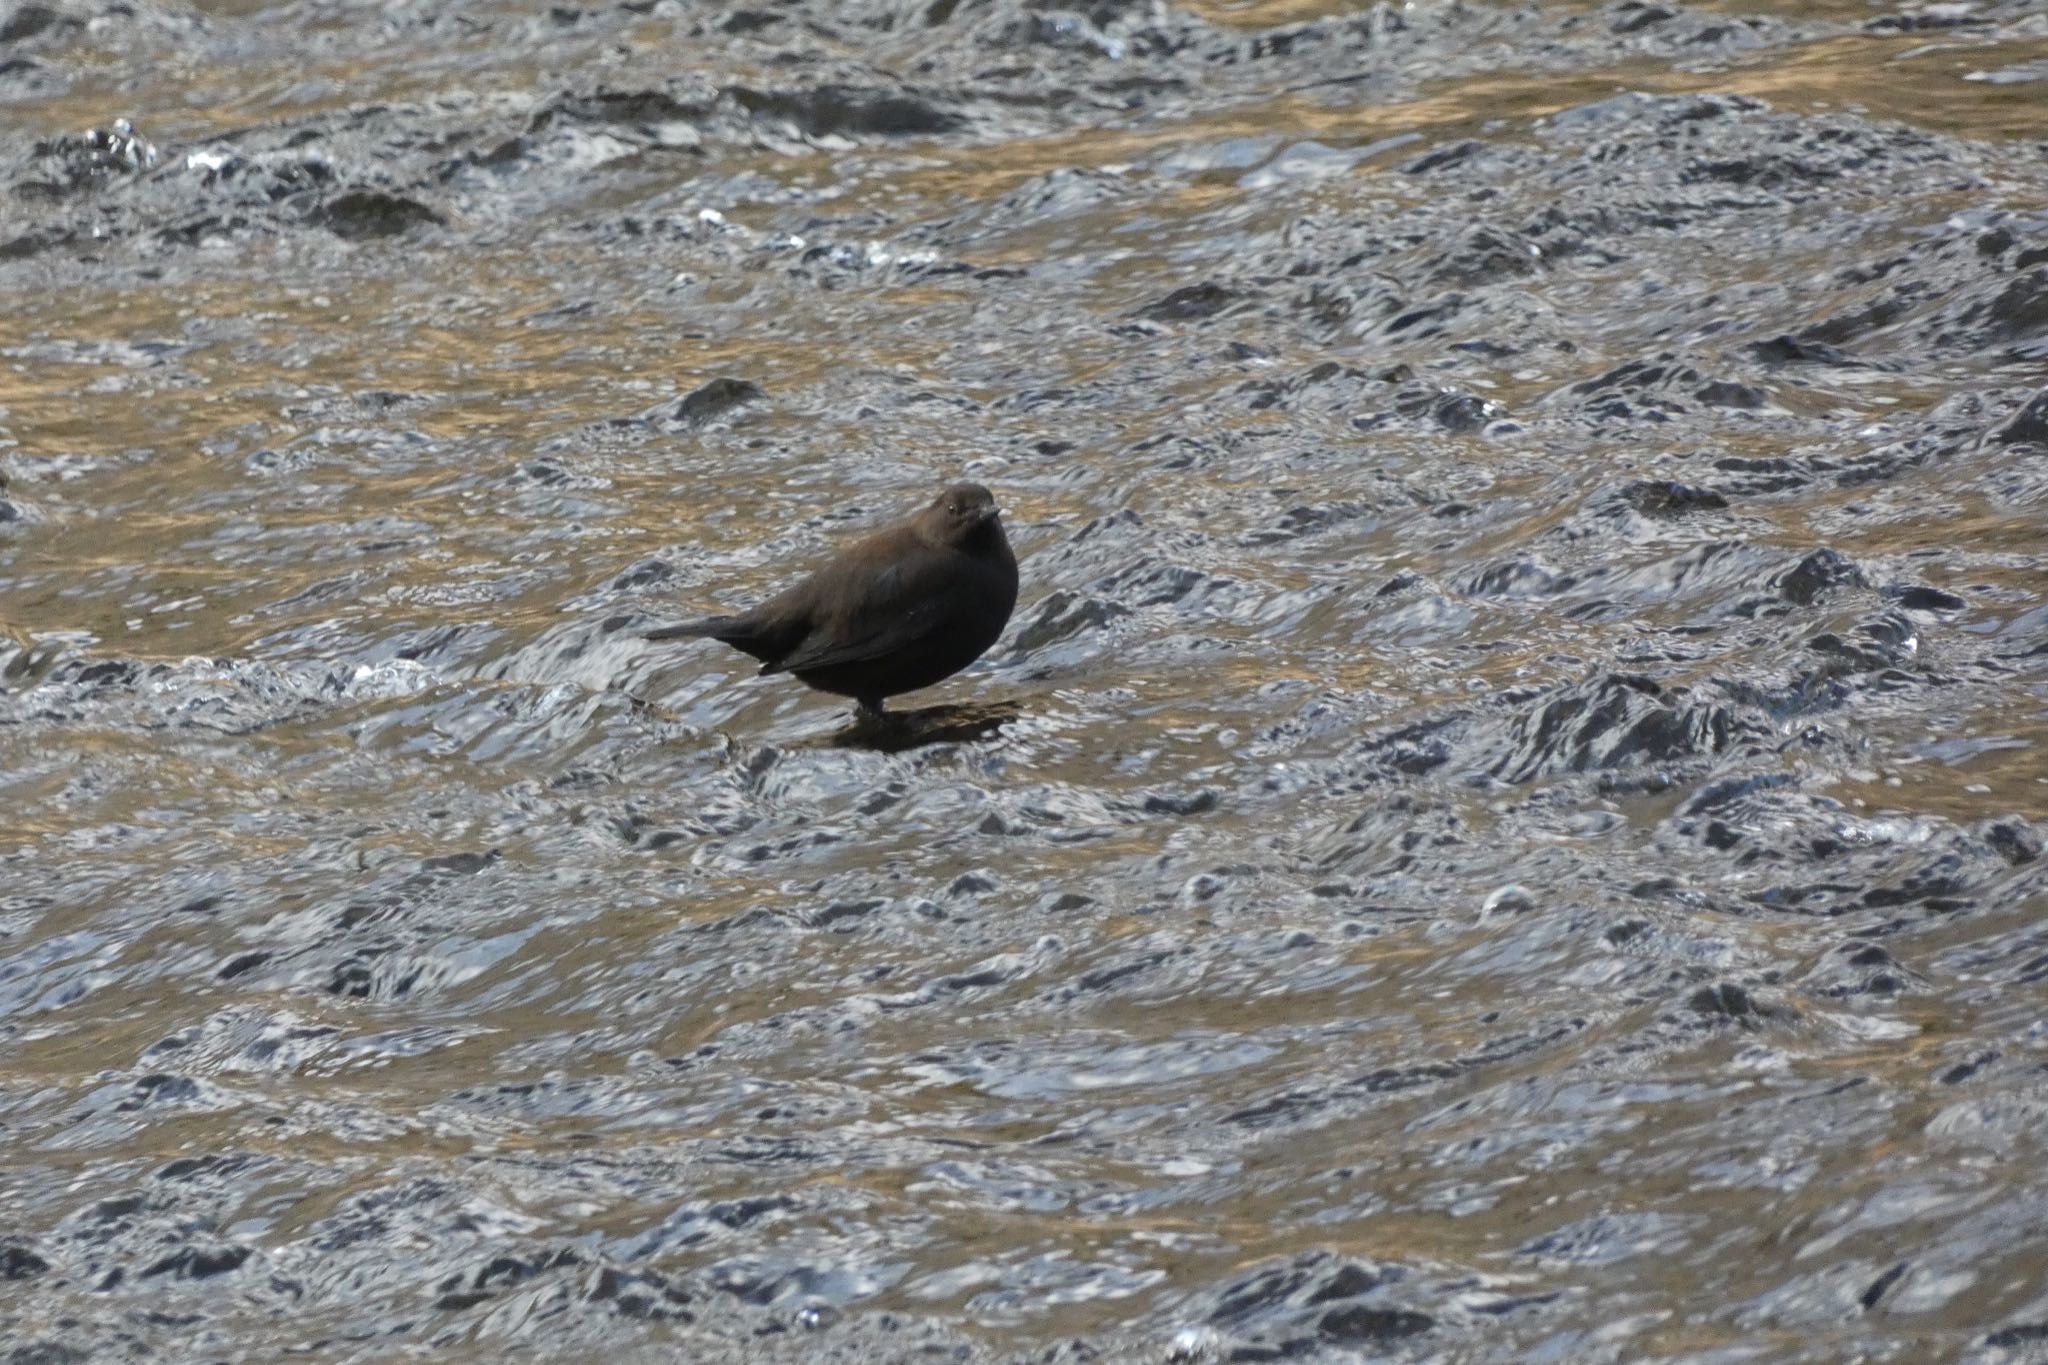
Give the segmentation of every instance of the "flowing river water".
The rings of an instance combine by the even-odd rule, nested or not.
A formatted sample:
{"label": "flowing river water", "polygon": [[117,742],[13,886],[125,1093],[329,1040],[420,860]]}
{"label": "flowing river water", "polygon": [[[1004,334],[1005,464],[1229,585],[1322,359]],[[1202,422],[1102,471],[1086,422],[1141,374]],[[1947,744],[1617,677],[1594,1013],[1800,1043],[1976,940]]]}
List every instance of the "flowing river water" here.
{"label": "flowing river water", "polygon": [[[514,5],[352,0],[7,0],[0,43],[0,1363],[124,1361],[1983,1361],[2048,1360],[2048,12],[2030,0],[1553,4],[1101,3],[1064,11],[996,0]],[[645,626],[756,601],[825,552],[966,476],[996,490],[1023,568],[1017,616],[980,666],[902,704],[933,708],[900,744],[847,735],[848,709],[709,643],[647,645]]]}

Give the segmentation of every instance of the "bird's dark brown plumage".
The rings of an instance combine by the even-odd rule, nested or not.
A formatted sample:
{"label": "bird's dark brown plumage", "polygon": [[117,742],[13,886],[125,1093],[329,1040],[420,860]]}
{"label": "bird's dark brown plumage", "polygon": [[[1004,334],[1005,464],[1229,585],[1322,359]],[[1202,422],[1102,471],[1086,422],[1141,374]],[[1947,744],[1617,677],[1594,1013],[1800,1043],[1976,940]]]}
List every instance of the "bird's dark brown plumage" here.
{"label": "bird's dark brown plumage", "polygon": [[663,628],[645,636],[656,641],[698,637],[715,638],[762,661],[761,674],[788,672],[815,689],[855,698],[864,712],[879,714],[887,697],[929,686],[965,668],[997,641],[1015,605],[1019,573],[992,494],[979,484],[963,483],[947,487],[915,517],[851,545],[804,579],[749,611]]}

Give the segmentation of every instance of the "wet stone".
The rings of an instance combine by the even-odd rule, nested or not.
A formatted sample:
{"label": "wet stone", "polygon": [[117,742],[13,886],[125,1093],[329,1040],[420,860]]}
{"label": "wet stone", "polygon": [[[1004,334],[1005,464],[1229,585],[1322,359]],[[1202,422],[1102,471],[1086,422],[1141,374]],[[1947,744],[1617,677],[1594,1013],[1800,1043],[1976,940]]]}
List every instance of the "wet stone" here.
{"label": "wet stone", "polygon": [[45,1340],[32,1342],[13,1348],[7,1359],[7,1365],[82,1365],[91,1358],[87,1352],[61,1342]]}
{"label": "wet stone", "polygon": [[722,377],[708,381],[671,403],[662,405],[640,415],[640,420],[671,428],[694,429],[750,404],[762,401],[765,397],[764,389],[751,381],[729,377]]}
{"label": "wet stone", "polygon": [[2019,866],[2031,863],[2040,857],[2044,843],[2042,836],[2025,822],[2016,820],[1994,824],[1986,834],[1987,842],[2012,865]]}
{"label": "wet stone", "polygon": [[1630,483],[1622,491],[1623,499],[1640,513],[1652,516],[1680,516],[1694,512],[1726,509],[1729,501],[1719,493],[1694,487],[1675,481],[1645,481]]}
{"label": "wet stone", "polygon": [[1811,606],[1825,594],[1840,588],[1866,586],[1867,582],[1861,570],[1846,557],[1831,549],[1813,551],[1777,579],[1777,590],[1789,601],[1800,606]]}
{"label": "wet stone", "polygon": [[1196,321],[1216,316],[1244,297],[1240,291],[1211,282],[1181,288],[1140,310],[1137,316],[1155,321]]}
{"label": "wet stone", "polygon": [[248,1247],[231,1246],[205,1248],[187,1247],[150,1265],[140,1272],[140,1278],[147,1279],[161,1276],[189,1280],[206,1279],[230,1273],[240,1268],[249,1258],[251,1251]]}
{"label": "wet stone", "polygon": [[339,236],[348,239],[372,239],[402,235],[413,228],[443,222],[441,216],[417,200],[380,190],[364,189],[347,191],[328,199],[311,212],[313,219]]}
{"label": "wet stone", "polygon": [[1918,650],[1919,634],[1911,622],[1900,616],[1888,614],[1858,624],[1850,634],[1845,636],[1830,632],[1815,636],[1808,643],[1808,649],[1840,666],[1861,671],[1897,669],[1911,660]]}
{"label": "wet stone", "polygon": [[76,21],[68,19],[50,6],[32,2],[14,5],[0,21],[0,43],[18,43],[45,33],[60,25],[76,26]]}
{"label": "wet stone", "polygon": [[2026,444],[2048,447],[2048,390],[2042,390],[1994,432],[1994,439],[2006,445]]}
{"label": "wet stone", "polygon": [[731,98],[754,115],[788,121],[806,135],[819,136],[844,133],[899,137],[941,134],[963,126],[965,117],[916,91],[828,84],[805,90],[784,91],[734,87]]}
{"label": "wet stone", "polygon": [[1906,610],[1933,613],[1949,613],[1963,610],[1969,605],[1965,599],[1939,589],[1926,586],[1899,588],[1892,593],[1901,608]]}
{"label": "wet stone", "polygon": [[1344,1343],[1391,1342],[1425,1333],[1435,1326],[1435,1320],[1426,1314],[1396,1309],[1351,1306],[1332,1310],[1317,1321],[1318,1331],[1324,1338]]}
{"label": "wet stone", "polygon": [[14,1281],[30,1279],[51,1269],[50,1262],[26,1245],[10,1240],[0,1244],[0,1279]]}

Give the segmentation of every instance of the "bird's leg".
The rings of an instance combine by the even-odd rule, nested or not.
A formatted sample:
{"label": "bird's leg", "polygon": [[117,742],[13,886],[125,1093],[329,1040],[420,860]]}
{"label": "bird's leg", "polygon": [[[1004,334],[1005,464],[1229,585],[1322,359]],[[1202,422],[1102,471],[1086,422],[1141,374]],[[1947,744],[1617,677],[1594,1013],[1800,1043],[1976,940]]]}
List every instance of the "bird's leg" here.
{"label": "bird's leg", "polygon": [[879,697],[862,697],[857,699],[856,721],[864,725],[875,725],[886,724],[888,718],[884,706],[884,699]]}

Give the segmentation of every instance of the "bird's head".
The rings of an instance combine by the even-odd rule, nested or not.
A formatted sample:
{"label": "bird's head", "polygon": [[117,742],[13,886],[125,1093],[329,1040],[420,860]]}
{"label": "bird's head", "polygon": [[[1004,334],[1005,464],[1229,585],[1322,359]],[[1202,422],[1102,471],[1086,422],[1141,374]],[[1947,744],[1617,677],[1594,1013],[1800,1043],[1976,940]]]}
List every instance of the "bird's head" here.
{"label": "bird's head", "polygon": [[992,493],[985,487],[975,483],[957,483],[941,491],[927,507],[920,518],[928,535],[942,543],[965,544],[997,524],[1000,511]]}

